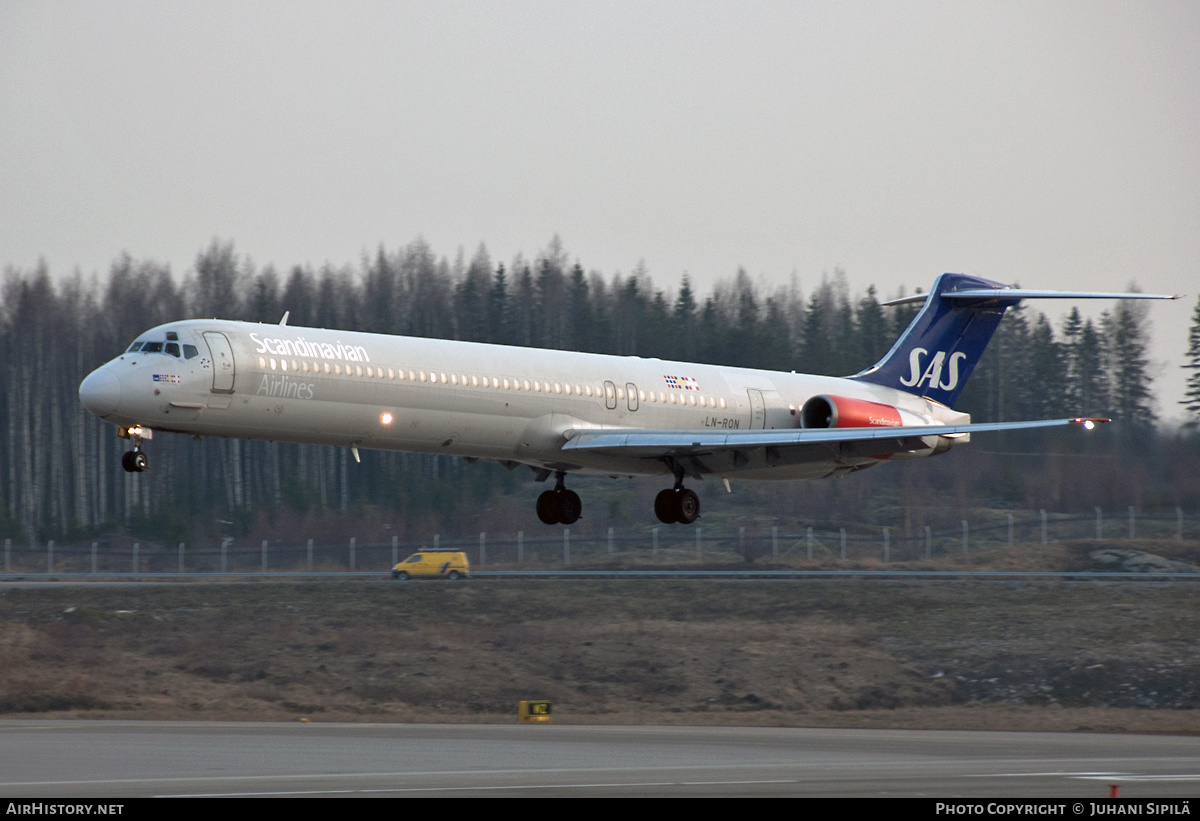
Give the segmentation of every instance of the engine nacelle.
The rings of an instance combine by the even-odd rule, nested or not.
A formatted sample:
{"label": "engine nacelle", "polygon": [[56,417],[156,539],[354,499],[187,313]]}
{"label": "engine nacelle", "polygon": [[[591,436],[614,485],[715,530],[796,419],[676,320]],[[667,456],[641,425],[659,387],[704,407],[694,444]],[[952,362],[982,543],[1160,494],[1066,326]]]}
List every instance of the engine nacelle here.
{"label": "engine nacelle", "polygon": [[800,423],[802,428],[896,427],[911,425],[927,425],[937,423],[929,417],[882,403],[831,395],[820,395],[810,398],[803,406],[800,413]]}

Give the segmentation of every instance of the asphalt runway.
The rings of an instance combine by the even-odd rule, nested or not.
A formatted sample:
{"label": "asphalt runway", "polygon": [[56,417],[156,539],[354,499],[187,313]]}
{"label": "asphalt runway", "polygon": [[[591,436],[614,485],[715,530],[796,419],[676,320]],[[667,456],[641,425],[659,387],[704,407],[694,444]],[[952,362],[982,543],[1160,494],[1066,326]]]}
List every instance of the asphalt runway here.
{"label": "asphalt runway", "polygon": [[0,796],[50,798],[176,796],[585,796],[608,797],[693,796],[811,796],[1107,799],[1111,784],[1119,785],[1121,799],[1177,798],[1200,795],[1200,738],[1172,736],[713,727],[204,723],[16,720],[0,722]]}

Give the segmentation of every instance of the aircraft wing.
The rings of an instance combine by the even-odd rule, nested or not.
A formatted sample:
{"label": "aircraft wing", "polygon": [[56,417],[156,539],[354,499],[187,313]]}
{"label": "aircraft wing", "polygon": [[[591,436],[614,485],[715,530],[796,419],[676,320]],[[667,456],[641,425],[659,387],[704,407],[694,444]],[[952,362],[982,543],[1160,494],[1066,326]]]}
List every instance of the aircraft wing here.
{"label": "aircraft wing", "polygon": [[580,450],[616,456],[648,458],[702,456],[765,448],[786,449],[863,444],[862,453],[891,453],[925,450],[935,443],[926,440],[931,437],[959,438],[974,433],[1053,427],[1077,424],[1089,429],[1100,423],[1111,420],[1096,418],[1069,418],[1012,422],[891,427],[825,428],[819,429],[724,430],[720,431],[623,429],[615,430],[579,430],[563,446],[564,451]]}

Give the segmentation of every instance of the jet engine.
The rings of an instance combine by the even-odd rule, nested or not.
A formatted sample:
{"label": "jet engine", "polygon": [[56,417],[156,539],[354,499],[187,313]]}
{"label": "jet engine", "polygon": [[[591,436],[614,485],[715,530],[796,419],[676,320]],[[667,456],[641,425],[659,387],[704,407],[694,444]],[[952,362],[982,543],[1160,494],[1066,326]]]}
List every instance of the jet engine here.
{"label": "jet engine", "polygon": [[800,425],[804,428],[893,427],[936,424],[935,420],[929,417],[881,403],[832,395],[819,395],[811,398],[803,405],[800,415]]}
{"label": "jet engine", "polygon": [[[819,395],[811,398],[802,406],[800,417],[801,428],[894,427],[938,424],[937,420],[922,414],[881,403],[832,395]],[[909,459],[936,455],[948,451],[955,442],[953,438],[942,436],[922,438],[928,447],[917,450],[892,453],[863,453],[873,459]],[[870,446],[864,443],[850,447],[856,449],[869,450]]]}

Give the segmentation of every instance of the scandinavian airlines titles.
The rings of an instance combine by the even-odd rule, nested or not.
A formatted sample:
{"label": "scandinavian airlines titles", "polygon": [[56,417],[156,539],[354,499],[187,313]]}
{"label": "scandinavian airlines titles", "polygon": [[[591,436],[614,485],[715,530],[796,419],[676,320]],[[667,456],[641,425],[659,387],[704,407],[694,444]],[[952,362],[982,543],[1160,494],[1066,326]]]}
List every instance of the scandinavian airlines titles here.
{"label": "scandinavian airlines titles", "polygon": [[250,337],[257,346],[256,353],[268,353],[280,356],[293,356],[357,362],[371,362],[370,358],[363,346],[357,345],[344,345],[339,342],[332,344],[320,342],[310,342],[303,338],[289,339],[266,337],[260,338],[257,333],[251,333]]}

